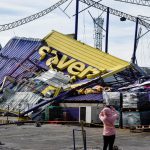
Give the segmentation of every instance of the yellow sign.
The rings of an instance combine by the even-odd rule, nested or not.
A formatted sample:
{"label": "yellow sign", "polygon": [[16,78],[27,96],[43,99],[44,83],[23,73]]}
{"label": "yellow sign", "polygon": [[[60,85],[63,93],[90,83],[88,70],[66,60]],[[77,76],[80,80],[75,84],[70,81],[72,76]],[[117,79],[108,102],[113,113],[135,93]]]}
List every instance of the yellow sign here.
{"label": "yellow sign", "polygon": [[57,69],[62,71],[66,69],[69,75],[73,76],[73,77],[81,79],[88,78],[94,78],[101,75],[105,72],[106,74],[106,70],[98,70],[98,69],[91,66],[86,66],[83,62],[77,61],[78,60],[71,58],[70,60],[67,55],[63,54],[61,58],[58,57],[58,51],[54,50],[53,51],[50,47],[44,46],[40,48],[39,51],[40,56],[40,60],[42,60],[46,57],[48,53],[54,55],[48,59],[47,58],[46,65],[47,67],[48,65],[51,69],[52,66],[55,66]]}

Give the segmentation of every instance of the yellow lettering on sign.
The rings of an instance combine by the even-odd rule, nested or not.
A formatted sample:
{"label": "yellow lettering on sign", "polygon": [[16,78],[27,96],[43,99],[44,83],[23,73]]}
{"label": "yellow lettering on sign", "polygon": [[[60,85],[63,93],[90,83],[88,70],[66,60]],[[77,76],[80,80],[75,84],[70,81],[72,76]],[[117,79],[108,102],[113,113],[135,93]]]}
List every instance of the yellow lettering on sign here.
{"label": "yellow lettering on sign", "polygon": [[100,71],[97,69],[90,66],[89,66],[79,74],[77,75],[80,79],[87,78],[85,77],[90,78],[94,78],[100,75],[101,71]]}
{"label": "yellow lettering on sign", "polygon": [[71,83],[75,81],[76,81],[76,76],[71,76]]}
{"label": "yellow lettering on sign", "polygon": [[69,59],[67,55],[63,55],[61,59],[59,61],[58,53],[57,55],[57,50],[51,50],[51,48],[46,46],[44,46],[40,48],[39,51],[40,56],[40,60],[42,60],[46,57],[47,53],[51,53],[52,55],[52,57],[47,60],[46,63],[47,66],[52,69],[55,65],[59,70],[63,71],[61,70],[67,69],[67,70],[70,75],[74,75],[72,77],[72,82],[74,79],[75,81],[77,77],[81,79],[88,78],[94,78],[103,74],[107,72],[106,70],[99,70],[91,66],[89,66],[86,68],[84,67],[86,67],[84,63],[80,62],[78,62],[74,59],[73,58]]}
{"label": "yellow lettering on sign", "polygon": [[50,47],[44,46],[40,48],[39,51],[40,56],[40,60],[42,60],[46,57],[46,53],[50,53],[51,51]]}
{"label": "yellow lettering on sign", "polygon": [[47,86],[41,93],[44,95],[47,95],[45,94],[49,91],[53,91],[56,90],[56,87],[51,86]]}
{"label": "yellow lettering on sign", "polygon": [[51,54],[54,54],[55,56],[50,58],[46,61],[46,65],[49,66],[53,64],[53,65],[57,65],[59,61],[58,57],[57,52],[56,50],[52,50]]}
{"label": "yellow lettering on sign", "polygon": [[67,70],[69,74],[73,75],[77,75],[82,71],[85,69],[85,64],[84,64],[81,62],[75,62],[73,63],[69,66]]}
{"label": "yellow lettering on sign", "polygon": [[101,71],[95,68],[94,67],[91,71],[91,73],[87,75],[87,78],[90,79],[95,78],[99,76],[100,76],[101,72]]}
{"label": "yellow lettering on sign", "polygon": [[65,69],[71,64],[77,60],[73,59],[68,60],[68,56],[64,55],[63,55],[57,66],[60,70],[64,70]]}

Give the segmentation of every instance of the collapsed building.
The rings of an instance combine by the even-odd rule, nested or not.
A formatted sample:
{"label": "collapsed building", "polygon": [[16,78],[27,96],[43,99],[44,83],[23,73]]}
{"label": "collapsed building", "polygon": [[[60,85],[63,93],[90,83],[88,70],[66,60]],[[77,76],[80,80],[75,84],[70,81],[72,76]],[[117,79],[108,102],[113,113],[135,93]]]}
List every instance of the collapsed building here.
{"label": "collapsed building", "polygon": [[[1,90],[0,106],[1,114],[6,113],[12,114],[21,117],[28,117],[33,120],[43,120],[50,121],[54,120],[65,121],[79,121],[83,120],[87,123],[100,123],[98,115],[104,104],[108,103],[116,108],[120,114],[120,116],[124,126],[137,125],[141,124],[146,125],[150,125],[150,78],[141,68],[136,65],[118,58],[80,42],[75,40],[68,35],[65,35],[55,31],[52,31],[51,33],[42,39],[22,38],[15,37],[8,42],[5,47],[0,50],[0,76]],[[117,124],[119,124],[119,119]]]}

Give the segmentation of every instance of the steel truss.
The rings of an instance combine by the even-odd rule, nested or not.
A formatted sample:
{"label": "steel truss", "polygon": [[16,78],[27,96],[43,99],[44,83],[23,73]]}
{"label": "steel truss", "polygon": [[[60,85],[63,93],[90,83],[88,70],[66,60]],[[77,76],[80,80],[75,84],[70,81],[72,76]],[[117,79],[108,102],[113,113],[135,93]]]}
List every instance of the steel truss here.
{"label": "steel truss", "polygon": [[2,25],[0,25],[0,32],[3,31],[11,29],[22,25],[37,19],[44,16],[45,15],[49,13],[55,9],[57,8],[64,3],[68,1],[69,0],[62,0],[60,1],[48,8],[42,11],[32,15],[19,20],[15,21],[14,22]]}
{"label": "steel truss", "polygon": [[150,0],[114,0],[117,1],[128,3],[139,5],[146,6],[150,7]]}
{"label": "steel truss", "polygon": [[[123,12],[117,10],[109,7],[109,10],[110,14],[120,17],[124,17],[128,20],[135,22],[136,22],[136,18],[138,17],[133,16]],[[92,6],[96,8],[106,12],[108,7],[92,0],[79,0],[79,1],[88,5],[88,6]],[[139,24],[147,28],[147,30],[150,30],[150,24],[146,22],[143,20],[139,19]]]}

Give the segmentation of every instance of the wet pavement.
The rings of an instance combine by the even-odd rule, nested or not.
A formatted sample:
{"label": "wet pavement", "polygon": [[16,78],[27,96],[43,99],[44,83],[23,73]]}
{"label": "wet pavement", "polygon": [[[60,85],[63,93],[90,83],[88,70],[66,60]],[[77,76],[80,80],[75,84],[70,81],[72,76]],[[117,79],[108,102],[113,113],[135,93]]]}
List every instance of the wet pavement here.
{"label": "wet pavement", "polygon": [[[73,129],[81,130],[80,126],[67,125],[49,124],[40,126],[42,127],[37,127],[33,124],[29,125],[24,125],[20,126],[14,125],[0,126],[0,150],[73,150]],[[131,133],[129,129],[117,129],[117,135],[116,139],[115,144],[119,146],[121,150],[150,150],[150,132],[132,133]],[[102,148],[103,143],[102,136],[102,128],[96,127],[83,127],[86,131],[86,136],[87,150],[101,150]],[[76,150],[83,150],[83,140],[82,135],[80,131],[76,131],[75,130]]]}

